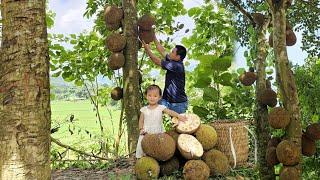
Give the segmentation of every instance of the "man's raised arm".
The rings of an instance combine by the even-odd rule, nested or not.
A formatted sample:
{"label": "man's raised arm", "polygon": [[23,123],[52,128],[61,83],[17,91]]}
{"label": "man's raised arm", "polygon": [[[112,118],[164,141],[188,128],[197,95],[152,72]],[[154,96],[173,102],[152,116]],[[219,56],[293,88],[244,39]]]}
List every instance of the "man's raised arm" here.
{"label": "man's raised arm", "polygon": [[161,55],[163,59],[164,57],[165,59],[166,54],[165,49],[160,43],[158,39],[157,40],[156,36],[154,36],[154,42],[156,46],[156,48]]}
{"label": "man's raised arm", "polygon": [[143,46],[144,47],[147,54],[150,58],[156,65],[161,66],[161,59],[152,53],[150,45],[146,44],[143,40],[142,42]]}

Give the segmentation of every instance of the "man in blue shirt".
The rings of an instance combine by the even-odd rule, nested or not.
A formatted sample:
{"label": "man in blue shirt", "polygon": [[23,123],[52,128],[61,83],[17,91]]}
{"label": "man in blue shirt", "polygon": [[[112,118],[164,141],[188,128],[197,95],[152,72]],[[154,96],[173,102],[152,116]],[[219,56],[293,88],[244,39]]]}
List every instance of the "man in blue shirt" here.
{"label": "man in blue shirt", "polygon": [[188,100],[185,91],[185,71],[183,61],[186,55],[186,49],[184,46],[178,45],[175,46],[170,53],[167,53],[156,37],[154,37],[154,42],[158,51],[161,55],[162,59],[158,57],[152,53],[150,45],[142,41],[144,49],[145,47],[146,52],[152,61],[157,65],[162,67],[166,71],[165,80],[165,86],[162,99],[160,102],[160,104],[164,105],[170,109],[178,113],[185,113],[187,109],[188,104]]}

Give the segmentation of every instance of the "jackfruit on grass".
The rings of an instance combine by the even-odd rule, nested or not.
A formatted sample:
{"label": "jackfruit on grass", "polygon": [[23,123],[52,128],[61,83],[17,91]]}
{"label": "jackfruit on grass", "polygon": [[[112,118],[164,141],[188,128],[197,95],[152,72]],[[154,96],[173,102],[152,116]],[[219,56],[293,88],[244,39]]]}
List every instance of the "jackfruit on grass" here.
{"label": "jackfruit on grass", "polygon": [[194,136],[187,134],[180,134],[178,138],[177,146],[182,156],[186,158],[187,159],[196,159],[200,158],[203,154],[203,148],[201,144]]}
{"label": "jackfruit on grass", "polygon": [[105,23],[108,24],[113,24],[121,22],[121,21],[123,18],[123,12],[122,8],[120,8],[114,5],[107,5],[105,8],[104,13]]}
{"label": "jackfruit on grass", "polygon": [[281,138],[279,137],[273,137],[268,141],[268,145],[266,146],[271,147],[277,147],[277,145],[281,142]]}
{"label": "jackfruit on grass", "polygon": [[171,175],[174,172],[179,170],[179,162],[178,158],[174,156],[174,158],[173,156],[170,160],[163,162],[159,162],[160,168],[160,175],[165,176]]}
{"label": "jackfruit on grass", "polygon": [[195,114],[189,113],[185,113],[187,114],[182,114],[186,116],[187,120],[187,121],[182,122],[177,120],[179,119],[175,117],[173,118],[172,119],[173,123],[178,124],[176,127],[176,131],[179,133],[184,134],[192,134],[197,131],[197,130],[200,126],[201,122],[199,116],[198,116]]}
{"label": "jackfruit on grass", "polygon": [[150,14],[146,14],[144,15],[138,19],[138,23],[139,29],[146,31],[148,31],[152,30],[152,26],[155,25],[155,21],[156,21],[155,17],[154,17]]}
{"label": "jackfruit on grass", "polygon": [[309,124],[311,125],[307,126],[306,131],[306,135],[314,140],[320,140],[320,123],[315,123],[313,124]]}
{"label": "jackfruit on grass", "polygon": [[299,173],[298,169],[296,167],[292,166],[283,166],[280,171],[280,175],[279,176],[280,180],[300,180]]}
{"label": "jackfruit on grass", "polygon": [[210,174],[210,170],[207,164],[201,160],[189,160],[184,166],[183,171],[183,175],[185,180],[206,180],[209,178]]}
{"label": "jackfruit on grass", "polygon": [[284,165],[291,166],[298,164],[300,160],[300,152],[298,147],[292,142],[287,140],[282,140],[278,145],[276,149],[277,159],[278,157],[279,162],[283,163]]}
{"label": "jackfruit on grass", "polygon": [[276,147],[268,147],[266,151],[266,156],[265,156],[267,164],[270,167],[272,167],[280,163],[279,162],[279,161],[277,157],[276,151]]}
{"label": "jackfruit on grass", "polygon": [[230,170],[229,160],[228,160],[227,156],[220,151],[215,149],[211,149],[210,151],[204,153],[203,157],[202,157],[205,163],[209,166],[211,175],[219,174],[223,175],[227,174]]}
{"label": "jackfruit on grass", "polygon": [[205,124],[201,124],[198,130],[196,131],[195,136],[197,140],[201,143],[204,150],[207,151],[211,149],[216,145],[217,141],[217,135],[216,131],[212,126]]}
{"label": "jackfruit on grass", "polygon": [[112,53],[109,58],[108,60],[108,64],[107,62],[109,68],[113,70],[117,70],[124,66],[125,62],[125,58],[123,54],[121,53]]}
{"label": "jackfruit on grass", "polygon": [[135,165],[135,172],[137,179],[145,180],[154,179],[158,178],[160,171],[160,167],[157,161],[154,159],[150,157],[143,157],[139,159],[138,159]]}
{"label": "jackfruit on grass", "polygon": [[283,129],[287,127],[287,126],[290,122],[290,115],[288,111],[284,108],[280,107],[275,107],[270,111],[268,120],[271,127],[277,129]]}
{"label": "jackfruit on grass", "polygon": [[141,144],[144,152],[145,153],[149,156],[150,156],[160,161],[164,161],[168,160],[173,157],[174,154],[176,149],[176,143],[172,137],[165,133],[159,133],[157,134],[146,134],[142,140]]}
{"label": "jackfruit on grass", "polygon": [[111,97],[112,99],[117,101],[123,98],[123,89],[120,87],[114,87],[116,88],[112,89],[111,93]]}
{"label": "jackfruit on grass", "polygon": [[119,52],[123,50],[124,49],[126,44],[126,40],[124,36],[118,33],[113,33],[109,35],[106,39],[106,47],[112,52]]}
{"label": "jackfruit on grass", "polygon": [[302,154],[305,156],[309,156],[309,157],[314,155],[316,152],[316,142],[312,139],[308,137],[305,133],[303,133],[301,141],[302,145]]}

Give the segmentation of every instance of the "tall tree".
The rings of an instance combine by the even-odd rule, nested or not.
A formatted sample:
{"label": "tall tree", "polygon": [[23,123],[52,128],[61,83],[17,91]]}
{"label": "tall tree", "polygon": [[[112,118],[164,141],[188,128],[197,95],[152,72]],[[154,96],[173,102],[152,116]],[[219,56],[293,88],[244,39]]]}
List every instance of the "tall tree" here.
{"label": "tall tree", "polygon": [[49,63],[47,35],[45,8],[45,0],[23,1],[19,1],[1,0],[1,10],[3,21],[0,67],[0,170],[0,179],[6,180],[17,179],[50,179],[50,158],[49,154],[50,144],[50,120],[51,112],[50,108]]}
{"label": "tall tree", "polygon": [[[286,14],[288,6],[289,5],[288,0],[276,1],[268,0],[272,15],[273,35],[273,45],[275,57],[275,64],[277,81],[281,94],[283,103],[285,108],[287,109],[291,116],[290,118],[291,120],[286,130],[286,135],[289,140],[293,142],[299,147],[301,152],[301,138],[302,132],[300,118],[299,100],[298,97],[297,88],[294,77],[293,72],[291,69],[290,64],[288,58],[286,46]],[[300,163],[296,166],[301,170]],[[301,173],[301,171],[298,172]]]}
{"label": "tall tree", "polygon": [[[256,100],[259,98],[263,92],[266,88],[266,60],[268,53],[268,46],[266,42],[265,35],[270,22],[270,20],[262,15],[259,19],[255,18],[253,13],[254,13],[259,9],[264,9],[265,14],[267,9],[264,8],[259,1],[255,2],[256,1],[250,2],[248,6],[245,6],[246,3],[241,2],[234,0],[227,0],[238,10],[237,14],[240,15],[245,22],[237,22],[238,32],[247,31],[248,36],[241,37],[239,41],[243,41],[243,44],[247,44],[251,48],[249,57],[250,61],[248,64],[253,64],[256,69],[257,77],[255,89],[256,91]],[[268,120],[268,110],[267,106],[260,103],[256,101],[255,112],[254,116],[256,123],[256,130],[258,145],[258,161],[259,175],[261,179],[275,179],[273,166],[271,168],[267,166],[266,157],[266,150],[268,142],[270,138],[270,134]],[[252,9],[253,12],[250,12],[245,9]],[[250,43],[250,38],[252,40]]]}
{"label": "tall tree", "polygon": [[126,47],[124,51],[124,55],[126,60],[123,69],[123,79],[124,99],[123,97],[124,102],[125,114],[127,118],[130,118],[130,120],[127,119],[128,140],[128,144],[129,152],[133,152],[136,147],[136,143],[139,135],[138,132],[138,128],[139,110],[141,106],[140,97],[139,87],[138,66],[138,38],[137,40],[138,35],[137,30],[138,30],[137,25],[137,8],[136,10],[137,0],[123,0],[124,20],[124,35],[127,41]]}

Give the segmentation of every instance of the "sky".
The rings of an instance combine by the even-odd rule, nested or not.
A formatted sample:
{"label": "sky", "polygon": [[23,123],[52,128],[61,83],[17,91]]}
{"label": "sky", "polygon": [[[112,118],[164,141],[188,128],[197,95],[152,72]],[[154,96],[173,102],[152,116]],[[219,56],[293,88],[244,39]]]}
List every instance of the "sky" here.
{"label": "sky", "polygon": [[[55,24],[53,28],[49,30],[50,33],[73,34],[78,34],[86,30],[89,31],[91,30],[94,24],[93,22],[94,18],[90,19],[86,19],[83,15],[85,11],[86,5],[86,0],[49,0],[49,9],[54,11],[56,14],[55,20]],[[307,56],[307,54],[301,50],[301,41],[302,37],[300,32],[296,32],[297,39],[297,43],[293,46],[287,48],[289,60],[294,64],[302,65],[304,62],[304,60]],[[192,19],[186,15],[187,16],[181,16],[176,18],[176,22],[180,21],[180,22],[185,24],[185,28],[180,33],[172,35],[175,37],[174,41],[177,45],[182,39],[181,33],[186,29],[190,29],[190,32],[185,35],[190,35],[194,27],[194,23]],[[244,48],[240,48],[236,47],[237,50],[235,58],[235,67],[246,67],[245,60],[243,56]],[[185,7],[188,9],[202,4],[202,0],[184,0]]]}

